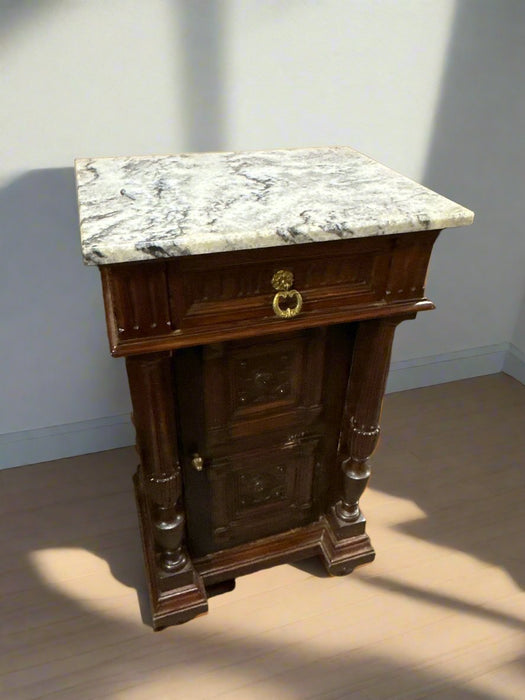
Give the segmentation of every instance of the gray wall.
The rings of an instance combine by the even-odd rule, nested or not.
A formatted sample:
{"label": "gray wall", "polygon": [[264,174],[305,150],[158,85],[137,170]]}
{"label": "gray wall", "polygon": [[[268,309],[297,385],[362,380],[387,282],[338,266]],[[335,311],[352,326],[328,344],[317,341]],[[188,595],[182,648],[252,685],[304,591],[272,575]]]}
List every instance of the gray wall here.
{"label": "gray wall", "polygon": [[[512,341],[517,357],[525,351],[525,245],[521,217],[525,171],[524,106],[525,4],[519,0],[288,0],[196,0],[30,1],[0,2],[0,74],[2,154],[0,165],[1,362],[0,447],[9,463],[38,460],[130,442],[129,402],[122,361],[109,358],[97,270],[81,266],[72,165],[74,157],[210,150],[348,144],[477,211],[474,227],[445,232],[437,243],[427,289],[439,309],[400,327],[393,357],[398,366],[423,358],[477,358],[492,352],[493,365],[469,363],[466,374],[501,369],[501,355]],[[416,383],[436,381],[423,363]]]}

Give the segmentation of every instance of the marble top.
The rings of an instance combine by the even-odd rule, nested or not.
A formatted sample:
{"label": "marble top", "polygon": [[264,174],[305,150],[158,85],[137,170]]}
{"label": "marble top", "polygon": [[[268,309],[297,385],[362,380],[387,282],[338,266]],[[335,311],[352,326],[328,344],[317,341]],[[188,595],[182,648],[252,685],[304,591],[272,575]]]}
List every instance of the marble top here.
{"label": "marble top", "polygon": [[286,150],[81,159],[75,161],[83,258],[86,264],[98,265],[179,256],[427,230],[472,224],[474,215],[471,211],[399,174],[349,147],[330,147]]}

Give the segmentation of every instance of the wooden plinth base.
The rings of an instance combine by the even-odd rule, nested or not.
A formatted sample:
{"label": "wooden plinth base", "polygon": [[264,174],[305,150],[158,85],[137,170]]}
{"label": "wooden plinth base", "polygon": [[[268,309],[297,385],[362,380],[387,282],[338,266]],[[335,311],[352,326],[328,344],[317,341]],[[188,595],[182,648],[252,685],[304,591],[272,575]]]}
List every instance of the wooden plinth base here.
{"label": "wooden plinth base", "polygon": [[333,575],[349,574],[355,567],[371,561],[376,557],[369,538],[365,533],[365,519],[361,516],[354,524],[345,526],[344,538],[336,529],[333,518],[324,516],[309,525],[232,548],[219,551],[197,559],[190,560],[182,570],[169,574],[161,570],[153,553],[155,549],[151,522],[146,502],[135,477],[134,479],[154,629],[161,629],[169,625],[180,624],[208,611],[207,598],[234,589],[236,577],[280,564],[297,561],[314,556],[320,556],[328,572]]}

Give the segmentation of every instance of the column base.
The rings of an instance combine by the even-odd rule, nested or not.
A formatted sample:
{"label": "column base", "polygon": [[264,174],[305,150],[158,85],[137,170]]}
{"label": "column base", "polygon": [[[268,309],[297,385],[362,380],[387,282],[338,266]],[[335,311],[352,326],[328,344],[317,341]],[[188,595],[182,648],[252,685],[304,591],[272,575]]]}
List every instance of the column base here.
{"label": "column base", "polygon": [[340,523],[333,511],[311,524],[229,549],[214,553],[193,561],[188,558],[185,567],[174,573],[169,573],[161,569],[156,559],[152,522],[146,499],[135,476],[134,480],[152,614],[152,625],[155,630],[186,622],[208,611],[208,597],[233,590],[236,577],[278,564],[296,561],[314,556],[320,556],[329,574],[339,576],[351,573],[355,567],[372,561],[376,556],[365,530],[365,518],[361,515],[354,523]]}
{"label": "column base", "polygon": [[178,571],[169,573],[160,568],[155,552],[152,520],[146,499],[140,487],[140,480],[135,473],[134,483],[142,541],[144,558],[152,612],[152,621],[154,630],[159,630],[169,625],[180,624],[208,611],[208,596],[202,579],[193,566],[192,562],[188,559],[184,567]]}
{"label": "column base", "polygon": [[321,541],[322,558],[327,572],[331,575],[339,576],[351,573],[355,567],[373,561],[375,557],[375,551],[368,536],[365,532],[366,521],[361,513],[358,519],[352,523],[348,523],[339,520],[332,509],[325,518],[325,527],[323,537]]}
{"label": "column base", "polygon": [[357,513],[357,518],[350,520],[340,517],[338,511],[338,503],[337,505],[332,506],[326,516],[327,521],[330,525],[332,531],[335,537],[339,540],[354,537],[365,533],[366,520],[360,510]]}

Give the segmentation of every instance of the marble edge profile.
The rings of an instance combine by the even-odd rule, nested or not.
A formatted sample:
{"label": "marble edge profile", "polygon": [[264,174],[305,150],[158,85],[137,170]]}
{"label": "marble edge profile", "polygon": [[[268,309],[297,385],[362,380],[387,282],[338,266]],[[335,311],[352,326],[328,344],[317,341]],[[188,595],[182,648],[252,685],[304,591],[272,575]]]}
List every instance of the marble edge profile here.
{"label": "marble edge profile", "polygon": [[124,241],[122,245],[86,245],[82,241],[83,264],[90,266],[101,266],[129,262],[136,262],[185,256],[284,246],[379,236],[409,233],[427,230],[437,230],[471,225],[474,220],[475,213],[461,206],[462,210],[444,218],[438,218],[427,221],[424,227],[419,219],[409,223],[405,221],[384,227],[374,224],[346,233],[325,231],[321,230],[304,234],[285,240],[275,232],[259,233],[251,238],[243,233],[225,234],[220,238],[213,234],[189,235],[186,241],[182,237],[138,241],[133,244]]}

